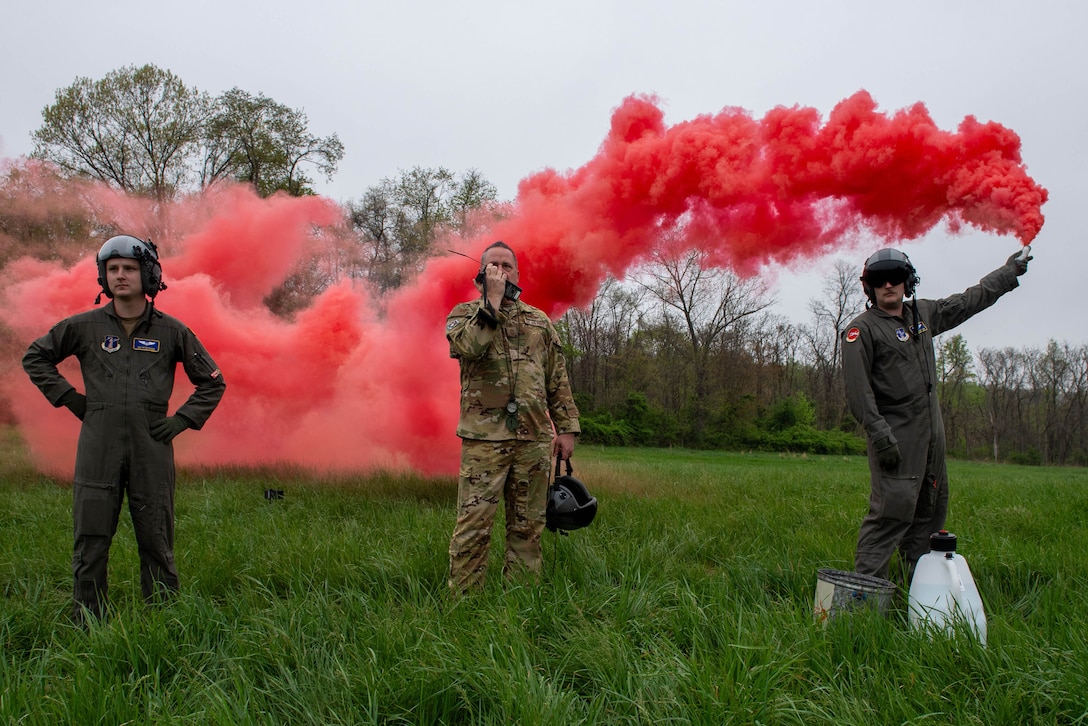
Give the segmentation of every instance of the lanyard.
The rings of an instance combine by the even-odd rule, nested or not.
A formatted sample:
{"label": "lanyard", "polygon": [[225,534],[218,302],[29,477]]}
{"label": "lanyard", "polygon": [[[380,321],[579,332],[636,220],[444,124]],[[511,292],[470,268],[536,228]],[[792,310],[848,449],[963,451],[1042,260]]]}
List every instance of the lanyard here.
{"label": "lanyard", "polygon": [[[510,398],[505,407],[506,415],[506,428],[513,433],[517,430],[519,405],[515,398],[519,364],[514,359],[511,353],[510,343],[506,331],[506,326],[502,325],[501,329],[505,359],[507,364],[508,376],[510,383]],[[515,310],[517,316],[517,342],[520,343],[522,337],[521,332],[520,314]]]}

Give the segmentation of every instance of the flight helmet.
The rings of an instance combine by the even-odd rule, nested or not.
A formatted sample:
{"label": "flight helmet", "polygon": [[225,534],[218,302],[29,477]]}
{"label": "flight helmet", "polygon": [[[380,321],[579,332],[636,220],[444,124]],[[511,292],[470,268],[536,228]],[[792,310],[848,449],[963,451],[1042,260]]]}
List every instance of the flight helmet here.
{"label": "flight helmet", "polygon": [[98,282],[102,289],[102,293],[111,299],[113,295],[109,289],[106,274],[107,261],[112,258],[126,258],[135,259],[140,262],[141,280],[144,294],[153,300],[159,291],[166,289],[166,285],[162,281],[162,269],[158,259],[157,248],[150,239],[145,241],[133,236],[124,234],[109,238],[103,245],[97,254]]}

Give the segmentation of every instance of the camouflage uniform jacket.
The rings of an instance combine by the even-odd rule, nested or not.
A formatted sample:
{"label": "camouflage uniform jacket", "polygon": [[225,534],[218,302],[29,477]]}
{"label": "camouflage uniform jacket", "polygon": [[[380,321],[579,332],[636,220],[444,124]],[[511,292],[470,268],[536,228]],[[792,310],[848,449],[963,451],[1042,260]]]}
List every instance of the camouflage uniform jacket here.
{"label": "camouflage uniform jacket", "polygon": [[135,467],[153,477],[173,478],[172,448],[157,441],[150,434],[150,422],[167,416],[177,363],[181,363],[195,390],[176,412],[187,420],[195,430],[202,427],[222,398],[225,388],[224,378],[200,341],[185,324],[150,305],[129,338],[110,301],[105,307],[81,313],[58,322],[49,332],[31,344],[22,361],[31,380],[54,406],[74,387],[57,370],[57,364],[71,356],[78,358],[86,391],[87,406],[77,449],[75,481],[80,484],[106,484],[116,481],[123,464]]}
{"label": "camouflage uniform jacket", "polygon": [[[558,333],[543,311],[519,301],[501,306],[497,313],[481,299],[455,306],[447,318],[446,332],[451,357],[459,360],[461,385],[460,418],[456,435],[465,439],[496,441],[506,440],[547,441],[555,434],[580,433],[578,412],[572,396]],[[507,406],[512,397],[518,406],[516,432],[507,428]]]}

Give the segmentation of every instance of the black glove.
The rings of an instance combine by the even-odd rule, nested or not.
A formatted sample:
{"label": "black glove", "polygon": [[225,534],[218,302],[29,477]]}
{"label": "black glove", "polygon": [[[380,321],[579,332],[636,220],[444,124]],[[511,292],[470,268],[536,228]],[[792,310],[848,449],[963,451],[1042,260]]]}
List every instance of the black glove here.
{"label": "black glove", "polygon": [[58,404],[67,408],[81,421],[84,419],[87,407],[87,403],[86,396],[77,392],[75,389],[71,389],[60,398]]}
{"label": "black glove", "polygon": [[170,443],[179,433],[191,427],[189,423],[183,416],[176,415],[153,421],[150,425],[150,430],[152,437],[161,442],[166,443]]}
{"label": "black glove", "polygon": [[891,470],[896,468],[900,464],[902,459],[900,450],[896,441],[890,436],[886,436],[874,443],[874,448],[880,467],[885,470]]}
{"label": "black glove", "polygon": [[1022,257],[1022,251],[1014,254],[1007,259],[1006,266],[1012,267],[1018,277],[1025,274],[1028,268],[1028,262],[1034,258],[1030,255]]}

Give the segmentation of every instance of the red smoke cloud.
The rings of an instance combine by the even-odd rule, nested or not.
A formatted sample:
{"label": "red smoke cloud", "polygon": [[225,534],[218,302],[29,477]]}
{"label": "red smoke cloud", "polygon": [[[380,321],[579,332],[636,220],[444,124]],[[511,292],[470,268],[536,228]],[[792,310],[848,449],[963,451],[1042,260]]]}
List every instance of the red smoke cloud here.
{"label": "red smoke cloud", "polygon": [[704,248],[715,263],[751,275],[763,267],[819,256],[851,242],[859,232],[867,232],[891,243],[920,237],[943,220],[954,231],[967,224],[989,232],[1014,234],[1027,245],[1043,225],[1041,209],[1048,193],[1028,176],[1021,161],[1019,136],[1000,125],[966,118],[955,133],[938,129],[922,103],[890,115],[879,113],[869,94],[860,92],[836,105],[826,121],[812,108],[775,108],[759,121],[737,108],[667,127],[653,98],[630,97],[614,112],[609,133],[595,158],[568,175],[548,170],[525,179],[519,186],[518,215],[498,227],[494,236],[527,244],[533,251],[520,266],[535,279],[563,282],[532,293],[534,303],[554,314],[591,300],[605,271],[619,275],[642,258],[658,237],[661,228],[681,223],[688,246]]}
{"label": "red smoke cloud", "polygon": [[[880,114],[868,93],[860,92],[838,104],[825,121],[812,108],[776,108],[758,120],[737,108],[669,126],[653,98],[629,97],[617,110],[597,156],[568,174],[548,170],[523,179],[509,217],[460,247],[475,257],[492,239],[505,239],[518,253],[525,299],[554,316],[591,300],[606,274],[621,275],[647,256],[666,229],[679,233],[680,245],[707,250],[714,262],[746,274],[825,254],[867,233],[890,243],[919,237],[943,221],[954,231],[965,225],[1031,242],[1041,227],[1047,192],[1028,176],[1020,158],[1018,135],[999,125],[966,118],[955,133],[938,129],[922,104],[891,114]],[[427,473],[454,473],[458,466],[457,418],[459,386],[456,363],[449,359],[442,322],[453,304],[473,297],[474,264],[459,257],[435,257],[414,282],[386,297],[381,315],[365,289],[346,281],[328,289],[290,323],[274,316],[261,304],[311,248],[342,222],[339,208],[323,198],[257,198],[242,187],[185,200],[152,216],[144,204],[99,188],[95,202],[137,235],[167,214],[174,239],[159,244],[167,288],[156,305],[190,324],[214,356],[229,383],[226,397],[203,431],[176,439],[179,463],[208,465],[293,463],[317,469],[358,470],[411,468]],[[1,319],[26,345],[60,318],[86,308],[97,292],[95,265],[90,257],[70,268],[23,259],[5,267]],[[2,380],[25,436],[43,469],[70,474],[78,424],[66,410],[52,410],[13,361]],[[180,384],[175,405],[189,392]]]}

